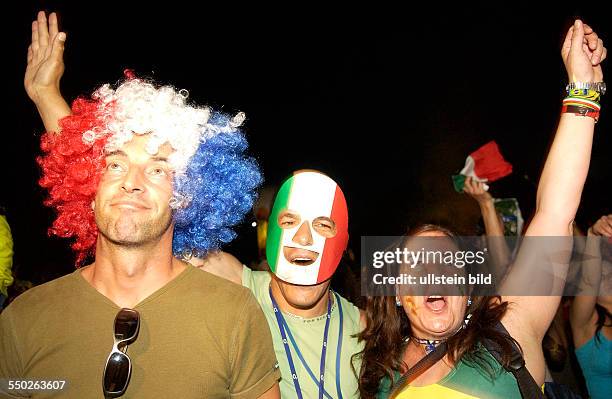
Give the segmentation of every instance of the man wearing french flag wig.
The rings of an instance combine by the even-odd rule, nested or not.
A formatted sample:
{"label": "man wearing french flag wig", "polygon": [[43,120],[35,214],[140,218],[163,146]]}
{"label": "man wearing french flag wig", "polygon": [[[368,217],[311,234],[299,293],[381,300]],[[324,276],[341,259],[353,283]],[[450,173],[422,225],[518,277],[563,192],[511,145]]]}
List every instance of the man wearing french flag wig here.
{"label": "man wearing french flag wig", "polygon": [[77,258],[77,271],[28,290],[8,306],[0,315],[0,397],[31,396],[25,385],[5,384],[1,381],[32,381],[53,396],[76,398],[91,397],[161,398],[215,398],[278,399],[280,376],[268,326],[261,308],[249,290],[199,270],[184,260],[206,254],[234,238],[233,228],[252,207],[261,178],[257,163],[246,154],[247,140],[239,129],[245,114],[231,116],[187,102],[188,91],[137,78],[128,70],[127,79],[116,85],[103,85],[90,96],[77,99],[70,109],[59,93],[59,81],[62,74],[65,33],[58,31],[56,15],[40,12],[32,25],[32,43],[29,49],[25,85],[44,122],[47,131],[42,137],[42,155],[37,159],[42,170],[40,184],[50,192],[46,202],[58,214],[49,233],[72,239]]}

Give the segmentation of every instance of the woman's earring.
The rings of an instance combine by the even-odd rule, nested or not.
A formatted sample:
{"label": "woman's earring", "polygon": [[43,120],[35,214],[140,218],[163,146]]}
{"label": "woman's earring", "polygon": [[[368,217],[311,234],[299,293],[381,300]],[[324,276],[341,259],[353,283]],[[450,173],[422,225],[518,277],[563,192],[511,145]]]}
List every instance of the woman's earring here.
{"label": "woman's earring", "polygon": [[402,304],[399,298],[399,297],[396,296],[396,306],[398,307],[402,307]]}
{"label": "woman's earring", "polygon": [[471,297],[468,297],[467,305],[468,309],[471,305],[472,303],[472,301]]}
{"label": "woman's earring", "polygon": [[469,315],[468,313],[464,319],[464,322],[462,326],[462,328],[467,328],[468,325],[472,316],[472,315],[470,312]]}

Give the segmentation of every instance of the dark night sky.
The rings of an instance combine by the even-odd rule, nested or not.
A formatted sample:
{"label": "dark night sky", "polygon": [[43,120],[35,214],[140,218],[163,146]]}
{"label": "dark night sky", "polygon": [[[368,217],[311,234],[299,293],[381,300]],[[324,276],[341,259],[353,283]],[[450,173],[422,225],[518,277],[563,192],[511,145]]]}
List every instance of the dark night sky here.
{"label": "dark night sky", "polygon": [[[149,3],[99,2],[86,6],[66,1],[43,1],[14,5],[4,12],[5,48],[10,77],[5,79],[9,126],[4,132],[1,200],[7,207],[15,241],[15,261],[21,277],[40,282],[73,269],[66,242],[45,236],[53,213],[41,205],[43,194],[36,184],[39,174],[35,162],[42,125],[22,86],[26,50],[30,39],[30,23],[38,9],[60,11],[62,28],[68,33],[63,94],[71,100],[103,83],[117,81],[126,66],[145,76],[189,90],[191,99],[233,112],[240,110],[247,113],[246,130],[253,154],[259,160],[268,184],[276,184],[292,170],[307,167],[325,171],[342,185],[349,203],[351,245],[358,251],[359,235],[400,235],[408,224],[418,221],[445,220],[467,233],[477,218],[477,206],[451,190],[450,175],[462,167],[466,155],[490,139],[496,139],[516,173],[492,186],[495,197],[517,196],[527,216],[533,207],[535,183],[556,125],[566,77],[559,54],[561,42],[573,16],[583,16],[610,44],[612,40],[611,17],[596,9],[559,6],[534,10],[531,3],[448,8],[439,2],[425,10],[382,9],[372,6],[344,8],[341,13],[306,2],[291,9],[287,7],[242,9],[238,4],[226,4],[222,10],[175,1],[153,6]],[[609,209],[611,128],[607,97],[603,100],[603,115],[597,127],[591,170],[578,219],[587,224]],[[250,227],[240,228],[241,239],[230,248],[242,261],[252,259],[256,245]]]}

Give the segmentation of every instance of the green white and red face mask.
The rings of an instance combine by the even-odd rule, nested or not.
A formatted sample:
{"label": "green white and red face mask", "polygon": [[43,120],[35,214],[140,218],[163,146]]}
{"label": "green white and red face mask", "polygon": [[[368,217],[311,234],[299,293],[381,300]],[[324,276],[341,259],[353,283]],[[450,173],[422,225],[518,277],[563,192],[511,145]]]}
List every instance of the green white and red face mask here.
{"label": "green white and red face mask", "polygon": [[[327,176],[315,171],[297,172],[282,184],[276,197],[269,219],[266,246],[266,255],[271,271],[280,279],[291,284],[304,285],[313,285],[321,283],[331,278],[337,267],[348,244],[348,212],[345,197],[337,183]],[[335,226],[335,235],[331,236],[318,233],[316,226],[322,226],[318,221],[330,219]],[[297,222],[289,225],[279,223],[279,217],[288,212],[299,217]],[[309,232],[311,239],[303,241],[304,235]]]}

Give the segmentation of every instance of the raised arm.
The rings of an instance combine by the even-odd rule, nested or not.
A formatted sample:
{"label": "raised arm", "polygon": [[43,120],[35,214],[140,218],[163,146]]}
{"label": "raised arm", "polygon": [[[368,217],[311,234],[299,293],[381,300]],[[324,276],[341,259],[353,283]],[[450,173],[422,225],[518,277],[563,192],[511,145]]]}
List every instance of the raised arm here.
{"label": "raised arm", "polygon": [[[563,112],[539,182],[535,215],[527,231],[516,260],[502,288],[511,291],[511,296],[503,296],[504,300],[511,302],[512,313],[507,316],[521,330],[537,340],[542,338],[555,314],[565,282],[571,249],[572,223],[580,201],[589,166],[595,121],[593,117],[577,115],[571,112]],[[606,51],[601,40],[590,27],[577,20],[567,34],[562,50],[562,56],[570,82],[600,82],[603,78],[600,62],[606,58]],[[531,237],[549,237],[546,242]],[[544,296],[520,296],[532,293]],[[567,110],[575,111],[575,107]]]}
{"label": "raised arm", "polygon": [[52,132],[59,132],[58,120],[71,114],[70,107],[61,95],[60,88],[60,81],[64,71],[63,53],[66,36],[65,32],[59,32],[57,17],[56,13],[51,13],[48,22],[44,12],[40,11],[37,16],[37,20],[32,22],[32,37],[27,56],[27,65],[24,80],[24,84],[27,94],[36,106],[47,131]]}
{"label": "raised arm", "polygon": [[510,252],[504,236],[504,229],[503,224],[495,208],[494,200],[490,193],[485,190],[482,182],[475,181],[472,177],[467,177],[464,186],[464,192],[469,195],[476,201],[479,206],[484,223],[491,267],[489,271],[493,273],[497,280],[501,279],[504,275],[510,260]]}
{"label": "raised arm", "polygon": [[[595,120],[590,117],[578,116],[572,113],[562,113],[557,131],[546,161],[538,186],[535,215],[526,233],[527,236],[570,236],[572,232],[572,225],[580,200],[589,167]],[[603,82],[603,73],[600,63],[606,58],[606,50],[602,41],[590,27],[577,20],[567,33],[562,50],[562,56],[568,75],[569,82]]]}

